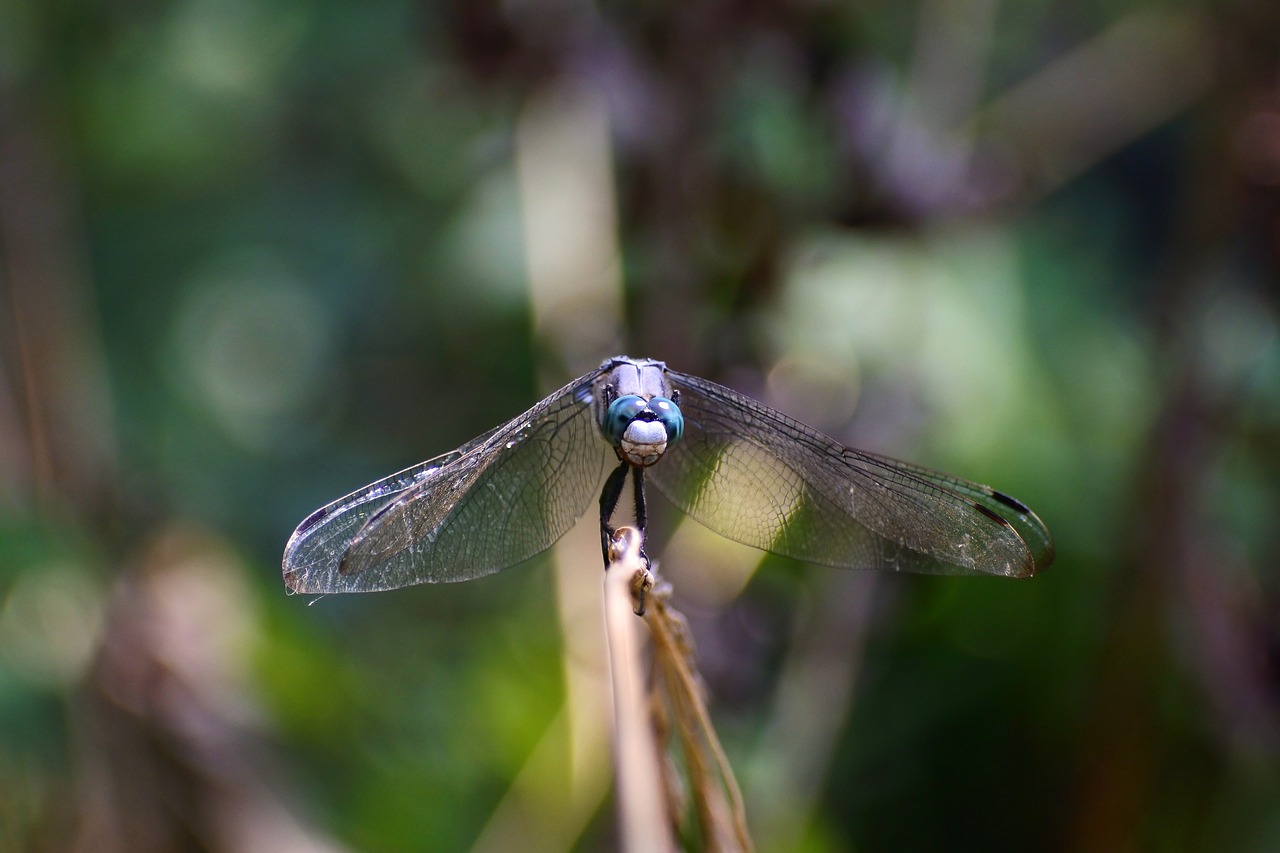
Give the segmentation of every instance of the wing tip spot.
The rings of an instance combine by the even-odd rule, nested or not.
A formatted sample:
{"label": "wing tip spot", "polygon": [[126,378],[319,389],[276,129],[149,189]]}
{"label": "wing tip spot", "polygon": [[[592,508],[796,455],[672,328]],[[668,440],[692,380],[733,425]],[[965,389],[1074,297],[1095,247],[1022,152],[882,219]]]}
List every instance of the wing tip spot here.
{"label": "wing tip spot", "polygon": [[328,515],[328,507],[323,507],[313,512],[303,520],[296,530],[298,534],[304,533],[314,527],[324,518]]}
{"label": "wing tip spot", "polygon": [[1020,513],[1029,516],[1031,512],[1029,508],[1016,499],[1008,495],[997,490],[991,489],[990,492],[992,497],[996,500],[1014,509]]}
{"label": "wing tip spot", "polygon": [[1005,527],[1011,527],[1010,523],[1003,517],[989,508],[976,502],[971,505],[985,516],[997,523]]}

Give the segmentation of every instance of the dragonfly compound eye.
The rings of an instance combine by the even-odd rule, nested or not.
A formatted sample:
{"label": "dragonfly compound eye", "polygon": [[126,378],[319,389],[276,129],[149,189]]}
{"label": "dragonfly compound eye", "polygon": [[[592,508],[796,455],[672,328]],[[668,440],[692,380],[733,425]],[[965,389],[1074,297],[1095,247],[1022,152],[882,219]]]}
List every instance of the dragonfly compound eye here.
{"label": "dragonfly compound eye", "polygon": [[637,395],[627,395],[614,400],[609,406],[605,417],[604,432],[607,439],[614,447],[619,446],[628,427],[636,417],[648,407],[648,403],[641,397]]}
{"label": "dragonfly compound eye", "polygon": [[683,434],[684,422],[683,415],[675,402],[667,398],[655,396],[649,402],[649,408],[656,413],[658,421],[663,425],[666,431],[668,444],[673,444],[679,441]]}

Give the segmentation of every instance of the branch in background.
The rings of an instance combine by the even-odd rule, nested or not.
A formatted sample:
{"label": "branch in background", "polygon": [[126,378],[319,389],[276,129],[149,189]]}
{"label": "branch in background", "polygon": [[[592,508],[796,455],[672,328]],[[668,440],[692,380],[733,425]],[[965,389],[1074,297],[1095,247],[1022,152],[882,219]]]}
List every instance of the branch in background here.
{"label": "branch in background", "polygon": [[68,157],[65,125],[39,92],[26,93],[6,88],[0,95],[0,310],[3,314],[0,377],[0,501],[27,504],[47,512],[73,507],[90,518],[112,508],[116,452],[104,355],[98,335],[98,316],[89,280],[86,243],[78,210],[77,187],[64,162]]}
{"label": "branch in background", "polygon": [[987,143],[1001,147],[1017,164],[1028,200],[1058,188],[1129,143],[1190,108],[1208,90],[1214,76],[1215,27],[1198,12],[1144,10],[1124,16],[1094,38],[1068,52],[980,110],[972,119]]}

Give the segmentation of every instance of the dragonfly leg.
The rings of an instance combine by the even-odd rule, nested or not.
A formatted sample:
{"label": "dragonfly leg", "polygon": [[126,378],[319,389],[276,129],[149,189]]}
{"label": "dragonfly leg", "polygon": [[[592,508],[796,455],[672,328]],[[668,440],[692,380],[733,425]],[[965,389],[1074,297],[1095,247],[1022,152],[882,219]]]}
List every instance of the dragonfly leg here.
{"label": "dragonfly leg", "polygon": [[648,565],[648,559],[644,552],[644,536],[647,523],[647,513],[644,492],[644,468],[635,468],[633,472],[635,518],[637,527],[641,534],[641,555]]}
{"label": "dragonfly leg", "polygon": [[[643,490],[643,469],[634,468],[624,461],[607,479],[600,498],[602,552],[606,570],[610,562],[610,551],[615,531],[611,521],[625,484],[627,473],[630,469],[633,473],[636,524],[641,536],[639,554],[647,573],[651,570],[651,563],[644,549],[644,529],[646,521],[645,500]],[[645,592],[642,586],[637,592],[638,598],[637,615],[645,615]]]}
{"label": "dragonfly leg", "polygon": [[609,552],[614,530],[611,521],[625,483],[626,474],[630,467],[627,463],[623,462],[607,479],[600,496],[600,526],[603,556],[606,568],[609,562]]}

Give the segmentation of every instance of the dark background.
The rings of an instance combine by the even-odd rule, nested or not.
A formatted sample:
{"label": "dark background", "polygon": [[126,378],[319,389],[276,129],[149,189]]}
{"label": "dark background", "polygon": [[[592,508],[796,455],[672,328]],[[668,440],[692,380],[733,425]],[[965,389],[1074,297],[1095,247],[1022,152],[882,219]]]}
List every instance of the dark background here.
{"label": "dark background", "polygon": [[1032,505],[1056,535],[1058,562],[1033,581],[868,576],[747,556],[659,511],[653,546],[692,625],[721,736],[744,785],[754,836],[766,850],[1280,850],[1280,336],[1280,8],[1272,2],[959,2],[444,3],[215,0],[18,3],[0,5],[0,850],[413,850],[444,849],[609,849],[614,842],[602,670],[584,656],[598,645],[598,556],[590,536],[562,552],[581,565],[586,610],[566,605],[565,574],[544,559],[474,583],[309,601],[284,595],[278,560],[291,529],[312,509],[370,480],[461,444],[617,351],[659,358],[762,398],[850,443],[989,482]]}

